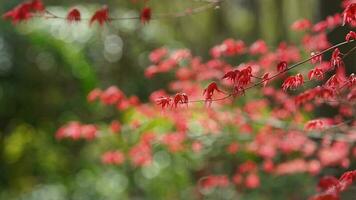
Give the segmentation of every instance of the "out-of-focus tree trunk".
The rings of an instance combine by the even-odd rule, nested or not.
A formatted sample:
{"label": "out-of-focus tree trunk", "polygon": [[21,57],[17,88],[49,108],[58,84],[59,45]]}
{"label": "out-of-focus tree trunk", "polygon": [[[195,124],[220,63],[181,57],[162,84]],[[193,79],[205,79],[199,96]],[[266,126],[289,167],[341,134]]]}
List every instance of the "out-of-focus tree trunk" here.
{"label": "out-of-focus tree trunk", "polygon": [[245,0],[244,2],[247,6],[249,10],[249,11],[254,12],[255,22],[253,26],[253,27],[252,31],[255,35],[256,33],[255,38],[260,38],[261,36],[261,11],[259,7],[259,0]]}
{"label": "out-of-focus tree trunk", "polygon": [[[260,12],[261,19],[260,20],[260,29],[263,36],[267,41],[273,45],[276,45],[283,40],[283,41],[288,40],[288,32],[289,24],[286,14],[288,15],[288,13],[285,9],[285,5],[289,5],[290,1],[280,0],[266,0],[262,1],[258,1],[258,4]],[[303,2],[294,2],[299,4],[303,4]]]}

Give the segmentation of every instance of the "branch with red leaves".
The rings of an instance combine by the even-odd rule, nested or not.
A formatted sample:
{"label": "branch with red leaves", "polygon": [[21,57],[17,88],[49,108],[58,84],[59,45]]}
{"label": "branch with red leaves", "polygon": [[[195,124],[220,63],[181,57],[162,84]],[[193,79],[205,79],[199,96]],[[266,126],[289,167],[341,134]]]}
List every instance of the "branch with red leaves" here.
{"label": "branch with red leaves", "polygon": [[109,8],[106,4],[101,8],[95,11],[95,13],[89,18],[83,18],[80,11],[77,8],[73,8],[68,12],[67,16],[60,16],[46,9],[45,5],[43,4],[41,0],[33,0],[24,2],[4,14],[3,17],[6,20],[11,20],[15,25],[19,22],[25,21],[35,17],[47,19],[59,19],[68,21],[69,23],[78,22],[83,20],[88,21],[90,25],[97,21],[101,26],[108,22],[112,21],[131,20],[140,20],[142,24],[146,24],[151,20],[171,18],[178,18],[200,13],[212,8],[218,8],[220,3],[221,3],[225,0],[221,0],[203,1],[204,5],[198,7],[192,8],[188,8],[183,11],[175,13],[163,13],[153,14],[151,8],[147,6],[146,7],[147,1],[145,1],[145,6],[141,10],[139,16],[125,17],[112,17],[109,12]]}
{"label": "branch with red leaves", "polygon": [[352,170],[354,171],[349,171],[342,174],[342,176],[338,179],[332,176],[326,176],[319,180],[318,189],[319,191],[320,189],[321,193],[316,195],[311,198],[311,200],[340,200],[340,193],[344,191],[350,187],[356,179],[356,170]]}
{"label": "branch with red leaves", "polygon": [[[332,46],[320,52],[321,53],[314,54],[310,57],[306,59],[287,67],[287,65],[282,62],[276,68],[280,69],[275,75],[271,76],[268,74],[266,74],[261,77],[257,77],[260,81],[249,86],[244,87],[249,84],[251,80],[251,77],[256,77],[251,74],[251,67],[248,67],[242,70],[235,70],[227,72],[222,79],[229,79],[239,86],[234,86],[234,92],[230,93],[227,93],[219,89],[215,82],[210,83],[204,91],[205,99],[193,100],[185,101],[184,104],[194,103],[199,102],[207,102],[210,104],[215,101],[220,101],[243,94],[248,90],[254,88],[258,86],[265,86],[269,82],[274,79],[297,67],[302,65],[307,62],[317,58],[328,52],[344,45],[353,43],[356,41],[354,38],[353,40],[345,41],[338,44]],[[296,85],[290,85],[289,84],[287,88],[288,80],[281,86],[286,89],[289,87],[295,88],[299,86],[304,82],[303,78],[299,73],[295,76],[289,77],[291,82]],[[215,99],[211,98],[215,91],[222,93],[227,94],[226,96],[219,98]],[[356,48],[355,46],[341,57],[344,58],[352,53]],[[162,101],[168,100],[166,99],[162,98],[157,100],[157,103],[162,105]],[[166,101],[163,107],[167,107],[170,105],[170,101]]]}

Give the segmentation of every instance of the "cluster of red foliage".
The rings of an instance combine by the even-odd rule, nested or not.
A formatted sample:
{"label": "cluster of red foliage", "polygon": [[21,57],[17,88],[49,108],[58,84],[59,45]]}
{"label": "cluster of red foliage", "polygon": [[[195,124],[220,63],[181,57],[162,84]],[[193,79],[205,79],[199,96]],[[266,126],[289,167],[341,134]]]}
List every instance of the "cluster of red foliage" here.
{"label": "cluster of red foliage", "polygon": [[[234,175],[232,179],[235,184],[240,185],[245,185],[247,189],[248,188],[251,189],[256,188],[260,186],[260,179],[257,173],[258,171],[258,169],[257,164],[251,161],[247,161],[247,162],[241,164],[236,170]],[[266,170],[267,169],[272,166],[273,168],[273,163],[269,163],[271,164],[271,166],[267,166],[269,164],[266,164]],[[267,160],[266,163],[268,162]]]}
{"label": "cluster of red foliage", "polygon": [[82,139],[91,140],[95,139],[97,135],[98,131],[97,127],[96,126],[92,124],[88,124],[84,125],[79,122],[75,121],[71,122],[70,122],[62,127],[57,131],[56,136],[57,139],[70,138],[74,140]]}
{"label": "cluster of red foliage", "polygon": [[[129,153],[129,155],[134,166],[144,166],[149,165],[152,161],[152,148],[150,144],[150,140],[149,138],[147,142],[145,139],[143,139],[141,142],[132,147]],[[142,137],[144,138],[146,137]]]}
{"label": "cluster of red foliage", "polygon": [[[294,120],[300,121],[299,108],[309,112],[315,109],[318,105],[329,104],[334,107],[339,107],[340,115],[330,118],[322,118],[311,120],[305,123],[305,131],[323,131],[342,125],[344,120],[354,115],[352,100],[355,99],[355,74],[346,75],[343,58],[355,49],[353,48],[348,53],[341,53],[338,47],[355,41],[355,33],[351,30],[345,37],[345,42],[332,46],[323,32],[327,29],[331,30],[342,24],[347,24],[354,28],[355,22],[354,17],[356,13],[353,9],[355,3],[349,3],[342,14],[336,14],[314,25],[308,19],[299,20],[292,25],[293,29],[308,32],[302,40],[305,50],[310,51],[311,57],[298,63],[300,57],[299,50],[295,47],[282,43],[274,53],[269,51],[264,41],[258,40],[249,47],[241,40],[227,39],[223,43],[212,48],[210,52],[213,59],[203,64],[200,59],[189,54],[183,58],[188,65],[182,67],[173,59],[175,52],[169,53],[168,49],[157,49],[149,56],[154,65],[147,68],[146,76],[152,78],[155,73],[165,73],[176,69],[177,81],[171,83],[170,89],[174,91],[183,91],[188,95],[189,99],[193,99],[199,96],[199,91],[203,90],[204,100],[192,100],[188,103],[204,101],[210,104],[214,101],[221,105],[230,104],[229,97],[244,94],[246,90],[262,85],[266,86],[269,81],[278,77],[282,77],[290,70],[309,61],[315,66],[307,74],[309,80],[324,81],[324,84],[307,90],[292,98],[284,92],[270,87],[263,89],[264,95],[270,97],[275,105],[281,104],[281,108],[274,110],[272,116],[285,120],[295,114]],[[352,146],[343,140],[334,142],[328,135],[322,136],[322,145],[320,146],[307,135],[300,130],[285,130],[264,124],[265,128],[260,130],[250,144],[240,145],[234,141],[227,145],[226,151],[233,154],[239,151],[251,151],[264,158],[262,168],[266,173],[285,174],[300,172],[308,172],[313,175],[318,174],[324,167],[339,166],[346,168],[350,165],[349,153]],[[244,183],[247,188],[253,188],[258,187],[259,183],[258,167],[252,167],[244,173],[242,169],[244,165],[252,166],[249,161],[240,165],[232,180],[236,184]],[[237,56],[242,54],[261,55],[260,61],[242,64],[236,68],[221,60],[222,57]],[[281,87],[285,91],[289,88],[295,89],[305,85],[304,75],[299,73],[285,79]],[[274,159],[276,155],[282,153],[287,155],[298,150],[303,153],[302,158],[279,163],[275,163]],[[227,186],[230,181],[220,181],[224,175],[208,175],[204,182],[208,186]],[[216,81],[210,82],[206,88],[201,88],[194,83],[212,79],[222,79],[221,85],[234,87],[231,93],[221,90]],[[250,102],[246,106],[253,108],[246,113],[253,119],[261,118],[256,111],[267,105]],[[227,124],[226,117],[231,112],[236,112],[236,109],[229,112],[217,113],[210,111],[214,113],[210,118]],[[166,97],[158,99],[157,104],[164,108],[172,104],[173,99]],[[205,145],[195,140],[192,144],[193,152],[199,152]],[[240,132],[252,130],[242,120],[237,126],[241,125]],[[334,50],[329,61],[323,61],[323,53]],[[355,133],[352,129],[346,135],[345,141],[352,138]],[[225,96],[214,99],[215,92],[226,95]],[[351,102],[347,103],[341,101],[343,95]],[[277,68],[273,74],[273,62]],[[298,62],[296,64],[288,66],[288,63]],[[161,63],[169,63],[168,67]],[[327,72],[335,72],[331,76]],[[356,122],[351,117],[353,124]],[[325,76],[330,78],[325,80]]]}
{"label": "cluster of red foliage", "polygon": [[102,158],[102,163],[110,165],[121,165],[125,160],[124,154],[122,152],[118,151],[108,151],[103,154],[101,160]]}
{"label": "cluster of red foliage", "polygon": [[226,39],[222,44],[218,45],[211,49],[210,53],[213,58],[218,58],[222,56],[234,56],[239,55],[245,52],[246,49],[245,44],[244,42],[240,40],[236,41],[233,39]]}
{"label": "cluster of red foliage", "polygon": [[303,85],[304,84],[304,80],[303,75],[302,76],[299,72],[297,75],[293,76],[291,76],[286,79],[285,80],[282,85],[282,88],[285,92],[289,87],[291,89],[295,89]]}
{"label": "cluster of red foliage", "polygon": [[229,181],[228,177],[224,175],[210,175],[212,176],[205,177],[205,178],[201,180],[201,187],[205,189],[213,188],[218,187],[226,187],[230,184]]}
{"label": "cluster of red foliage", "polygon": [[15,24],[21,21],[27,20],[31,18],[35,12],[41,12],[45,10],[45,8],[41,0],[30,0],[32,1],[22,3],[17,6],[11,10],[5,13],[3,16],[4,19],[11,19],[14,24]]}
{"label": "cluster of red foliage", "polygon": [[[301,19],[292,24],[292,30],[305,32],[300,42],[301,47],[282,41],[276,49],[268,48],[266,42],[260,39],[249,45],[241,40],[229,38],[210,49],[210,59],[204,62],[199,56],[195,56],[187,49],[172,50],[161,48],[152,51],[149,58],[152,63],[145,71],[145,77],[151,78],[160,73],[174,73],[176,79],[170,82],[168,89],[171,94],[163,90],[154,91],[150,97],[151,102],[141,104],[136,96],[128,97],[119,88],[112,86],[104,90],[95,89],[88,94],[88,102],[98,101],[105,105],[115,105],[120,112],[133,107],[136,114],[131,121],[122,124],[116,120],[111,122],[109,129],[114,133],[139,130],[132,141],[125,149],[107,151],[102,157],[103,164],[120,165],[130,160],[132,167],[144,167],[152,163],[155,150],[164,148],[172,154],[184,152],[204,157],[208,164],[199,176],[198,186],[207,189],[218,187],[226,187],[232,184],[251,189],[260,187],[261,173],[279,175],[298,173],[306,173],[317,176],[323,169],[331,167],[347,169],[356,157],[355,107],[356,93],[356,75],[346,73],[344,59],[355,50],[356,34],[351,30],[345,37],[345,41],[334,45],[329,42],[325,31],[343,25],[353,28],[356,24],[356,2],[348,0],[343,0],[344,12],[329,17],[315,24],[307,19]],[[338,199],[339,193],[345,190],[356,179],[355,170],[344,174],[340,179],[327,177],[320,182],[321,193],[313,198],[317,200]],[[252,154],[253,158],[237,160],[235,170],[217,175],[213,173],[214,163],[210,164],[211,157],[203,152],[209,152],[210,147],[219,148],[225,156],[235,156],[241,153]],[[98,133],[96,125],[82,125],[77,122],[71,122],[58,130],[57,138],[69,138],[74,140],[82,138],[90,140],[95,138]],[[34,1],[5,15],[16,22],[30,18],[33,11],[43,11],[44,7],[33,6]],[[152,119],[164,118],[171,127],[168,131],[161,132],[144,125]],[[97,22],[101,25],[111,20],[107,6],[103,7],[92,16],[90,23]],[[328,106],[338,114],[332,116],[309,119],[320,106]],[[230,65],[226,57],[242,56],[255,58],[237,66]],[[72,22],[81,20],[80,12],[73,8],[65,19]],[[151,10],[146,6],[141,13],[140,20],[146,24],[151,18]],[[249,99],[248,91],[256,88],[262,91],[256,94],[260,99]],[[219,146],[203,140],[212,136],[221,139]],[[309,70],[302,70],[295,74],[288,73],[304,64],[309,64]],[[271,81],[278,79],[284,82],[276,87]],[[191,133],[191,126],[200,127],[198,133]],[[339,47],[351,47],[347,52],[342,53]],[[124,141],[128,141],[125,134],[116,134]],[[210,108],[199,106],[200,102],[206,103]],[[325,56],[326,52],[332,52],[331,58]],[[311,56],[302,60],[301,56],[306,54]],[[232,129],[231,133],[225,131]]]}
{"label": "cluster of red foliage", "polygon": [[319,180],[318,189],[321,193],[311,198],[311,200],[340,200],[340,193],[346,190],[356,179],[356,170],[352,171],[350,171],[346,172],[338,179],[332,176],[326,176]]}
{"label": "cluster of red foliage", "polygon": [[124,110],[129,107],[132,106],[137,106],[141,103],[140,102],[137,96],[126,97],[124,93],[118,88],[116,86],[112,86],[103,91],[102,90],[97,88],[91,91],[88,95],[87,99],[89,102],[93,102],[99,99],[101,103],[105,105],[116,105],[119,111],[120,110]]}
{"label": "cluster of red foliage", "polygon": [[308,121],[305,125],[305,129],[308,130],[321,130],[325,128],[326,128],[333,123],[332,120],[328,119],[316,119]]}
{"label": "cluster of red foliage", "polygon": [[[255,63],[245,64],[236,69],[227,64],[215,59],[207,63],[207,66],[212,66],[218,68],[222,68],[225,73],[222,77],[222,79],[231,80],[234,91],[228,96],[234,96],[244,94],[245,90],[261,84],[266,87],[268,81],[281,75],[299,65],[295,65],[288,67],[287,61],[282,61],[277,64],[277,71],[274,76],[269,76],[272,72],[265,68],[266,72],[262,76],[254,75],[252,72],[252,66],[254,66],[256,75],[258,71],[263,71],[257,67],[264,65],[265,59],[271,59],[268,64],[275,62],[280,57],[285,57],[294,60],[295,57],[299,58],[299,54],[293,50],[287,52],[272,59],[271,56],[267,56],[261,59],[260,63]],[[327,50],[335,49],[329,62],[321,62],[321,53],[316,54],[312,52],[312,57],[306,60],[311,60],[312,64],[316,64],[315,68],[311,69],[308,74],[309,80],[315,79],[321,81],[323,80],[326,73],[335,69],[336,74],[328,79],[322,89],[319,88],[310,90],[316,92],[322,91],[323,92],[331,90],[331,94],[334,94],[335,89],[342,88],[346,85],[351,89],[353,87],[352,80],[354,79],[354,75],[352,74],[347,78],[345,74],[345,68],[339,48],[332,47]],[[155,74],[167,72],[175,68],[182,59],[195,61],[195,62],[199,61],[197,57],[196,61],[187,50],[179,50],[171,54],[168,58],[164,59],[168,53],[167,49],[157,49],[151,53],[150,58],[155,64],[146,69],[146,76],[150,78]],[[299,73],[299,74],[286,78],[282,85],[282,89],[286,91],[288,89],[296,89],[305,83],[303,75]],[[205,95],[205,101],[210,103],[214,100],[212,98],[215,91],[225,94],[227,93],[218,88],[217,82],[211,82],[204,90],[203,95]],[[199,68],[194,68],[190,70],[186,68],[180,68],[176,73],[177,77],[183,81],[195,78],[194,74],[198,72]],[[160,97],[156,102],[164,108],[174,103],[171,97]],[[186,93],[183,93],[185,101],[174,101],[175,106],[176,108],[177,102],[187,104],[188,97]],[[261,81],[249,86],[252,82],[252,78],[260,79]],[[181,93],[177,93],[176,96],[179,100]],[[178,54],[182,54],[179,59],[175,59]],[[288,49],[283,43],[283,49]],[[353,35],[352,31],[347,35]],[[209,78],[216,78],[216,76],[208,77]],[[207,78],[201,77],[202,81]],[[212,76],[209,72],[207,76]],[[307,95],[310,97],[316,95]],[[351,40],[345,42],[349,42],[354,40]]]}

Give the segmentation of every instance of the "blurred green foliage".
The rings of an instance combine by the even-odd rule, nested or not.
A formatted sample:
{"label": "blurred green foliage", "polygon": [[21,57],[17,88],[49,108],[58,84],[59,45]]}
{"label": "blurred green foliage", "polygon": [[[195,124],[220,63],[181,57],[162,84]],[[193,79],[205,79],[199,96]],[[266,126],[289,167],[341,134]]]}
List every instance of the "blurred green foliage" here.
{"label": "blurred green foliage", "polygon": [[[99,140],[87,145],[82,142],[59,142],[55,140],[54,133],[58,127],[66,121],[78,119],[85,122],[106,122],[114,117],[124,118],[128,113],[120,113],[93,105],[89,106],[86,101],[86,94],[95,87],[106,87],[110,85],[117,85],[129,95],[134,94],[146,101],[150,92],[168,83],[170,77],[161,77],[150,80],[144,79],[144,69],[149,65],[148,56],[150,51],[161,46],[172,48],[190,48],[195,54],[207,58],[210,47],[229,37],[241,39],[249,43],[259,39],[264,39],[273,47],[283,40],[297,43],[301,35],[288,31],[289,25],[298,18],[309,18],[315,21],[321,18],[320,2],[316,0],[305,1],[295,0],[230,0],[221,5],[221,9],[211,10],[195,15],[177,19],[154,20],[144,27],[137,21],[120,21],[104,27],[89,27],[85,22],[75,25],[69,25],[62,21],[37,19],[15,26],[6,21],[0,20],[0,182],[0,199],[31,199],[35,200],[50,199],[192,199],[199,198],[190,195],[194,188],[189,168],[199,167],[199,158],[182,155],[171,157],[166,151],[159,151],[154,155],[155,165],[141,170],[130,171],[128,167],[120,169],[100,165],[99,152],[111,145]],[[289,177],[263,177],[263,188],[248,192],[242,199],[297,199],[304,195],[312,193],[313,180],[302,174]],[[128,0],[92,1],[63,1],[45,0],[49,10],[64,15],[70,6],[78,4],[86,17],[103,3],[108,4],[113,15],[126,16],[137,14],[141,4],[133,4]],[[150,5],[155,12],[175,12],[192,6],[201,5],[201,2],[188,0],[160,1],[151,0]],[[235,189],[231,187],[206,196],[209,199],[229,199],[235,194]],[[5,0],[0,2],[0,13],[3,13],[20,2]],[[152,123],[166,124],[163,119]],[[231,61],[237,63],[241,62],[240,58]]]}

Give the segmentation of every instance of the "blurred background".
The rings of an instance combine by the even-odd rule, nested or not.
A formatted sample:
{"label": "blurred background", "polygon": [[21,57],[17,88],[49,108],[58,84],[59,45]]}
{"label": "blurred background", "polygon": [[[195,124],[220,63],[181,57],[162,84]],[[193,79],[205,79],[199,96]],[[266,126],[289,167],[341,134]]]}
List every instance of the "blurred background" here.
{"label": "blurred background", "polygon": [[[86,100],[87,92],[96,87],[105,88],[111,85],[119,86],[127,95],[137,95],[143,102],[147,101],[149,94],[169,81],[169,77],[160,76],[151,80],[144,78],[144,70],[149,66],[148,53],[154,49],[163,46],[170,48],[190,48],[195,55],[200,55],[203,59],[208,57],[210,48],[228,38],[240,39],[250,44],[258,39],[264,39],[273,49],[281,40],[298,44],[302,35],[289,31],[290,25],[297,19],[306,18],[315,23],[329,15],[342,11],[338,1],[321,0],[228,0],[217,9],[211,9],[196,15],[173,19],[154,20],[144,26],[137,20],[117,21],[101,28],[97,26],[89,27],[87,22],[71,25],[62,20],[50,19],[34,19],[15,26],[8,21],[0,20],[0,199],[121,199],[188,199],[193,197],[167,197],[164,191],[167,186],[151,183],[136,183],[131,176],[115,169],[101,165],[98,155],[90,154],[97,144],[86,145],[82,142],[56,141],[54,134],[58,127],[70,120],[79,120],[87,123],[106,122],[120,114],[109,109],[104,110],[88,104]],[[76,6],[82,11],[83,16],[88,16],[103,4],[109,5],[111,16],[127,16],[138,15],[143,3],[132,4],[129,0],[66,1],[44,0],[48,10],[64,17],[69,7]],[[148,3],[155,13],[173,12],[202,5],[202,1],[184,0],[152,0]],[[187,163],[182,161],[181,165],[175,165],[179,173],[161,172],[170,178],[171,190],[179,190],[182,196],[190,193],[186,187],[190,182],[188,173],[184,167]],[[292,183],[287,177],[278,184],[271,185],[267,191],[258,191],[266,200],[269,192],[279,193],[273,199],[283,199],[283,194],[293,193],[293,188],[281,189],[286,182]],[[17,0],[1,0],[0,5],[0,14],[22,2]],[[295,186],[306,187],[313,187],[314,182],[306,177],[301,176],[292,182]],[[342,40],[346,30],[338,29],[328,34],[334,44]],[[140,189],[129,189],[131,184],[138,184]],[[250,199],[256,199],[257,192],[251,192]],[[156,159],[164,158],[170,155],[162,153]]]}

